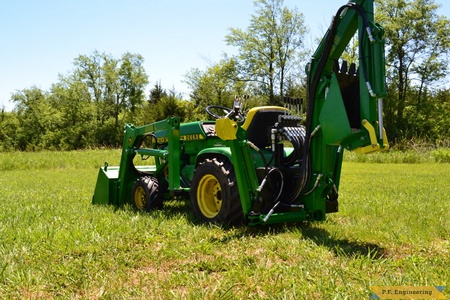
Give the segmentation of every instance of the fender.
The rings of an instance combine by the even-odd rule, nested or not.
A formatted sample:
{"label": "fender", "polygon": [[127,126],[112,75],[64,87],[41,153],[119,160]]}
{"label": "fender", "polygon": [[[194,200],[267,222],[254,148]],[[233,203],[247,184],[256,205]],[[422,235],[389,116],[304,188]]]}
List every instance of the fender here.
{"label": "fender", "polygon": [[197,156],[195,164],[195,167],[202,161],[206,158],[211,157],[216,157],[219,155],[226,157],[231,163],[232,161],[232,153],[230,147],[214,147],[210,148],[206,148],[200,151]]}

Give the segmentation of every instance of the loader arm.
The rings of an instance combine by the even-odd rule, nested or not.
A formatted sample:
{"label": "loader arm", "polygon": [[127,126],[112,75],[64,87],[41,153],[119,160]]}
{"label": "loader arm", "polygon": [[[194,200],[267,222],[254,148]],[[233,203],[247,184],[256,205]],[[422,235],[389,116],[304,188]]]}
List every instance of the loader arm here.
{"label": "loader arm", "polygon": [[[119,188],[118,191],[118,204],[121,205],[127,202],[131,191],[132,186],[139,176],[135,167],[132,161],[136,154],[141,154],[150,155],[154,157],[162,157],[167,162],[168,174],[169,191],[172,191],[180,186],[180,163],[179,159],[180,153],[180,139],[179,134],[180,121],[178,117],[173,117],[161,121],[139,127],[129,124],[125,125],[121,159],[118,177]],[[163,130],[166,132],[168,143],[167,149],[148,149],[138,150],[139,146],[142,140],[145,136]],[[157,163],[155,172],[159,172],[158,165]],[[139,151],[146,151],[141,153]]]}

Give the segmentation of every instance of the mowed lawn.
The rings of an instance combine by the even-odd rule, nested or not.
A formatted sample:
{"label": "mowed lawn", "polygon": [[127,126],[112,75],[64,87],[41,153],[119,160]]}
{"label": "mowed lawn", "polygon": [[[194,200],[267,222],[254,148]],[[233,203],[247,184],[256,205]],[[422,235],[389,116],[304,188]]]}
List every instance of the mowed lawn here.
{"label": "mowed lawn", "polygon": [[[74,152],[0,153],[0,298],[52,299],[57,298],[90,299],[367,299],[371,296],[370,286],[450,286],[450,165],[427,162],[415,164],[370,163],[344,162],[339,198],[340,212],[328,215],[328,221],[249,228],[227,228],[199,223],[191,215],[189,202],[169,201],[164,210],[139,214],[129,207],[119,208],[90,204],[99,168],[106,159],[110,165],[118,164],[120,152],[114,149]],[[450,287],[443,294],[450,295]]]}

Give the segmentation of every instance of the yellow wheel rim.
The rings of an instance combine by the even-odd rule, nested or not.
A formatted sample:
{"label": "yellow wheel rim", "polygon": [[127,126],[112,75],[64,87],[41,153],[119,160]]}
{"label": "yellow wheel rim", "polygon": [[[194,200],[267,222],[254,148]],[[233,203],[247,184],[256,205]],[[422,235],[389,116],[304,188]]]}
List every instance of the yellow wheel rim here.
{"label": "yellow wheel rim", "polygon": [[203,215],[208,218],[214,218],[219,212],[221,208],[222,204],[222,190],[220,184],[214,175],[207,174],[201,178],[198,186],[197,193],[197,202],[200,210]]}
{"label": "yellow wheel rim", "polygon": [[144,189],[142,186],[138,186],[135,190],[134,197],[134,202],[137,209],[142,210],[143,210],[146,204],[146,194]]}

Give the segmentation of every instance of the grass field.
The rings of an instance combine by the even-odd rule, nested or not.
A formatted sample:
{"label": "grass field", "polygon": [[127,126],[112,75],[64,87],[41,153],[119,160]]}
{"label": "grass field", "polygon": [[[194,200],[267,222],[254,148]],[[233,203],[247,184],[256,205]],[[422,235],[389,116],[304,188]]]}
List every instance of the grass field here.
{"label": "grass field", "polygon": [[91,199],[99,166],[107,159],[110,165],[118,164],[120,153],[116,149],[77,152],[0,153],[0,298],[52,299],[57,298],[86,299],[360,299],[367,299],[371,296],[370,286],[450,286],[450,163],[433,163],[426,159],[414,164],[360,162],[352,155],[344,162],[340,192],[340,213],[328,215],[328,221],[253,228],[224,228],[199,223],[192,216],[189,205],[183,202],[167,202],[165,210],[138,214],[128,207],[118,209],[108,206],[92,206]]}

